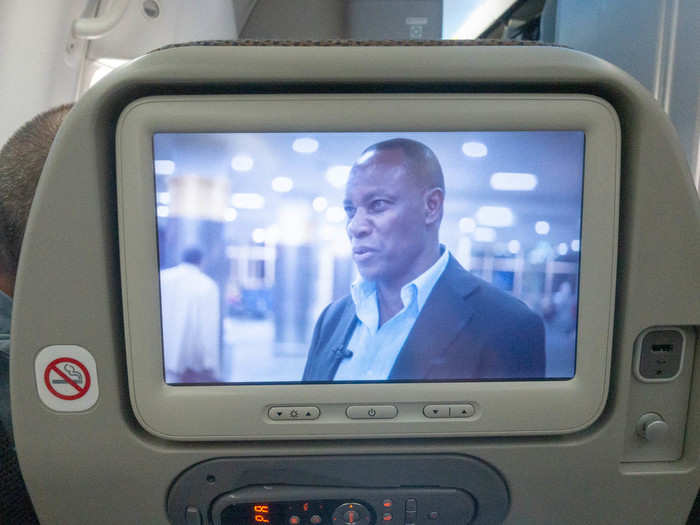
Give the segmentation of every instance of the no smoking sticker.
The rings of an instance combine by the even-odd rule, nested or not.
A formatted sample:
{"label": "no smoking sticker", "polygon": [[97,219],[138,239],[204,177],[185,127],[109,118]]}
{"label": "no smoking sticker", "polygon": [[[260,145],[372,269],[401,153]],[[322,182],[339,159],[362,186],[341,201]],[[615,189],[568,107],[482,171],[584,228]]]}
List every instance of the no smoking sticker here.
{"label": "no smoking sticker", "polygon": [[96,365],[93,356],[85,349],[76,345],[54,345],[45,348],[40,351],[35,360],[35,372],[39,397],[45,405],[54,410],[64,412],[75,412],[87,410],[94,405],[98,398],[98,390]]}
{"label": "no smoking sticker", "polygon": [[83,397],[89,390],[91,383],[91,377],[86,367],[79,361],[75,359],[66,357],[62,357],[54,360],[47,367],[44,374],[44,382],[50,393],[63,400],[74,400]]}

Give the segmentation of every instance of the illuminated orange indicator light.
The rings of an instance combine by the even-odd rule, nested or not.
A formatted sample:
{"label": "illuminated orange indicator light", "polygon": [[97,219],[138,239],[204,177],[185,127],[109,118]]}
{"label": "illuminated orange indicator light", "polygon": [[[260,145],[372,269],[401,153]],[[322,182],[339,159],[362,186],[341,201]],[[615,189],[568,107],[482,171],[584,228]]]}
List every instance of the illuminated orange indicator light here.
{"label": "illuminated orange indicator light", "polygon": [[383,506],[386,508],[391,508],[392,506],[392,501],[391,499],[387,499],[383,501]]}
{"label": "illuminated orange indicator light", "polygon": [[253,505],[254,514],[254,521],[257,523],[267,523],[267,524],[271,523],[266,515],[269,514],[269,505]]}
{"label": "illuminated orange indicator light", "polygon": [[309,503],[307,502],[306,501],[303,505],[303,509],[305,512],[309,510]]}
{"label": "illuminated orange indicator light", "polygon": [[298,525],[301,523],[301,519],[297,516],[292,516],[289,520],[290,525]]}
{"label": "illuminated orange indicator light", "polygon": [[390,513],[385,513],[383,516],[383,521],[391,521],[393,518],[392,514]]}

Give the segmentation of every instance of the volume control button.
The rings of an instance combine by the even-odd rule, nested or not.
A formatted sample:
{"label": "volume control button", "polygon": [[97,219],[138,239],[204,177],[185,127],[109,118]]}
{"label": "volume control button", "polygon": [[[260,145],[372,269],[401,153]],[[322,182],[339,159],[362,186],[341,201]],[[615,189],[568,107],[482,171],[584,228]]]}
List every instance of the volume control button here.
{"label": "volume control button", "polygon": [[359,503],[354,502],[343,504],[337,507],[333,513],[332,518],[332,523],[336,525],[340,524],[345,525],[369,525],[371,516],[367,508]]}

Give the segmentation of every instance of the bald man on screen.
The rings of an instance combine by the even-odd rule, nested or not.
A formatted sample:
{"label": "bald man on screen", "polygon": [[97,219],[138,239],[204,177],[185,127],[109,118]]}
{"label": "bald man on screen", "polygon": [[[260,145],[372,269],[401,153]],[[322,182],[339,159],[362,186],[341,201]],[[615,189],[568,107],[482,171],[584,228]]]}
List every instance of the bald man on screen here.
{"label": "bald man on screen", "polygon": [[316,323],[303,377],[303,381],[463,380],[544,378],[545,374],[544,326],[541,318],[519,300],[466,271],[438,240],[445,195],[444,179],[439,161],[430,148],[417,141],[398,138],[375,144],[366,149],[352,167],[346,188],[344,204],[347,215],[347,233],[352,245],[352,256],[360,275],[349,295],[327,306]]}

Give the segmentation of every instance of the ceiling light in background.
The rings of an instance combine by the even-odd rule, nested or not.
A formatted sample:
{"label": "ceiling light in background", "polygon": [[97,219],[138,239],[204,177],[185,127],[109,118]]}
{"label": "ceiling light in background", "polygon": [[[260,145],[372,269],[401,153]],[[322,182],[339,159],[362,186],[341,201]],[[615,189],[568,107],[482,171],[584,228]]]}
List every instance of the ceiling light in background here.
{"label": "ceiling light in background", "polygon": [[507,227],[512,225],[514,220],[513,214],[510,208],[497,206],[483,206],[477,210],[476,216],[477,220],[482,226],[499,227]]}
{"label": "ceiling light in background", "polygon": [[549,233],[550,229],[550,224],[546,221],[538,221],[535,225],[535,230],[537,234],[542,235],[546,235]]}
{"label": "ceiling light in background", "polygon": [[236,219],[238,214],[236,209],[234,208],[227,208],[224,212],[224,217],[225,221],[230,222],[235,221]]}
{"label": "ceiling light in background", "polygon": [[472,158],[480,158],[486,156],[488,152],[488,149],[486,145],[480,142],[467,142],[462,145],[462,150],[465,155]]}
{"label": "ceiling light in background", "polygon": [[244,154],[240,154],[233,157],[231,161],[231,166],[233,170],[241,172],[245,172],[249,171],[253,168],[254,164],[254,160],[249,156]]}
{"label": "ceiling light in background", "polygon": [[328,202],[326,198],[321,196],[315,198],[312,202],[312,206],[315,211],[320,213],[324,211],[325,211],[328,206]]}
{"label": "ceiling light in background", "polygon": [[295,140],[292,146],[293,150],[299,153],[307,154],[317,152],[319,145],[318,141],[312,138],[308,137],[303,137]]}
{"label": "ceiling light in background", "polygon": [[157,215],[158,217],[162,217],[164,218],[169,216],[169,210],[168,206],[158,206],[157,209]]}
{"label": "ceiling light in background", "polygon": [[167,192],[158,192],[157,195],[157,202],[160,204],[168,205],[170,202],[170,194]]}
{"label": "ceiling light in background", "polygon": [[262,195],[255,193],[233,193],[231,201],[233,206],[242,209],[259,209],[263,208],[265,204],[265,200]]}
{"label": "ceiling light in background", "polygon": [[155,160],[154,164],[155,166],[155,173],[158,175],[173,175],[175,168],[175,163],[170,160]]}
{"label": "ceiling light in background", "polygon": [[496,232],[493,228],[479,227],[474,231],[473,237],[475,241],[482,242],[494,242],[496,238]]}
{"label": "ceiling light in background", "polygon": [[272,180],[272,187],[273,191],[282,193],[291,191],[294,185],[292,179],[287,177],[277,177]]}
{"label": "ceiling light in background", "polygon": [[459,226],[460,232],[466,234],[474,232],[476,228],[476,222],[473,218],[469,217],[464,217],[459,220]]}
{"label": "ceiling light in background", "polygon": [[572,240],[570,245],[573,252],[578,252],[580,251],[580,241],[577,239],[573,240]]}
{"label": "ceiling light in background", "polygon": [[351,166],[343,165],[336,165],[328,168],[326,172],[326,178],[331,185],[339,189],[344,188],[347,182],[351,168]]}
{"label": "ceiling light in background", "polygon": [[491,176],[490,183],[491,187],[495,190],[504,191],[532,191],[537,185],[538,181],[536,175],[529,173],[507,172],[496,172]]}
{"label": "ceiling light in background", "polygon": [[517,240],[510,240],[508,244],[508,251],[513,254],[516,254],[520,252],[521,246],[519,241]]}
{"label": "ceiling light in background", "polygon": [[256,243],[261,244],[259,243],[264,243],[266,239],[266,233],[265,229],[261,228],[257,228],[252,231],[252,232],[251,236],[253,241]]}
{"label": "ceiling light in background", "polygon": [[568,244],[563,242],[558,245],[557,250],[558,254],[563,256],[567,254],[569,249]]}

